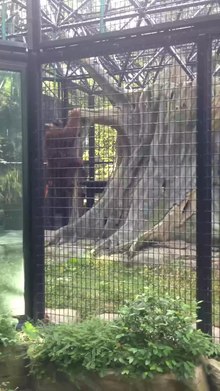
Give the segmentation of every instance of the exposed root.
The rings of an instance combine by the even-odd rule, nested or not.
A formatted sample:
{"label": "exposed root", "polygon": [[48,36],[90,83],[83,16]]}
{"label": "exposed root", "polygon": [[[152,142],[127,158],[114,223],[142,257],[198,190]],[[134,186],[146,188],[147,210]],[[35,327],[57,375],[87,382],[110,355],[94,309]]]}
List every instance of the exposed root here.
{"label": "exposed root", "polygon": [[162,220],[151,229],[145,232],[138,237],[131,246],[128,252],[129,257],[133,257],[137,251],[141,250],[144,247],[152,242],[165,242],[169,240],[171,232],[175,232],[175,229],[180,227],[184,225],[193,215],[196,211],[196,191],[195,189],[186,195],[186,199],[179,204],[172,207]]}

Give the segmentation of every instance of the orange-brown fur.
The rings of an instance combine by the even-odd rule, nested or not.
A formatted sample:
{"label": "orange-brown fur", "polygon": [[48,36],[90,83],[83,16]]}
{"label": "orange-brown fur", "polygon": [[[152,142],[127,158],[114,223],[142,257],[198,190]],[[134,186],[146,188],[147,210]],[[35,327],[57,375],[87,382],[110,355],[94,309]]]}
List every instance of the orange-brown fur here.
{"label": "orange-brown fur", "polygon": [[80,110],[76,110],[72,110],[68,119],[66,126],[62,127],[61,125],[52,123],[45,126],[45,149],[47,165],[47,178],[45,192],[45,198],[50,197],[50,190],[55,191],[56,195],[55,197],[60,204],[62,199],[69,204],[72,197],[74,184],[74,178],[78,172],[79,183],[85,180],[87,175],[83,165],[83,161],[77,154],[76,138],[80,133]]}

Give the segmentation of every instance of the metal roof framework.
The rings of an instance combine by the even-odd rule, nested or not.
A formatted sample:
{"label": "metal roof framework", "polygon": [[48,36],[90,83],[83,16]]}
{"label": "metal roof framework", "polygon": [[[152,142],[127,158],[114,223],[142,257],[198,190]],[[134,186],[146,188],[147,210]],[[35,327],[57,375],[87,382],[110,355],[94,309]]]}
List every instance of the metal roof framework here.
{"label": "metal roof framework", "polygon": [[[44,48],[53,45],[57,47],[64,39],[66,46],[75,39],[86,38],[91,38],[97,35],[113,34],[117,32],[121,33],[146,27],[154,28],[163,23],[174,23],[178,21],[185,21],[220,13],[220,0],[120,0],[41,0],[41,25],[42,43]],[[166,46],[149,50],[144,50],[135,51],[135,47],[131,47],[127,52],[101,55],[98,60],[107,76],[111,77],[116,85],[126,89],[145,88],[148,83],[155,81],[160,73],[172,63],[178,64],[190,80],[194,80],[197,55],[196,44],[192,43],[184,46]],[[10,41],[19,41],[27,45],[28,20],[27,15],[27,8],[29,0],[0,0],[1,32],[1,38]],[[66,61],[58,61],[44,67],[43,80],[67,80],[76,88],[89,93],[100,94],[100,88],[95,82],[91,88],[91,83],[87,83],[90,75],[80,63],[70,59]],[[219,43],[216,41],[213,51],[219,51]],[[220,66],[213,70],[217,75]]]}

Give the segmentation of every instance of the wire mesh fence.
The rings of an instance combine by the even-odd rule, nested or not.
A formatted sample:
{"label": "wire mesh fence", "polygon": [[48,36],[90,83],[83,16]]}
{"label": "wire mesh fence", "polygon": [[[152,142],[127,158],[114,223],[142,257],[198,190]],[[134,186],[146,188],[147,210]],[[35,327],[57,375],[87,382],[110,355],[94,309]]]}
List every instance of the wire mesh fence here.
{"label": "wire mesh fence", "polygon": [[[119,309],[126,300],[130,300],[147,288],[156,296],[168,295],[183,299],[195,311],[194,300],[204,300],[198,313],[202,321],[202,331],[212,332],[216,340],[220,340],[219,263],[219,184],[220,48],[218,18],[208,16],[219,12],[219,1],[201,0],[140,2],[131,0],[115,1],[41,0],[42,41],[38,42],[40,26],[37,19],[37,3],[28,1],[29,11],[24,0],[0,1],[0,31],[2,62],[0,63],[2,100],[0,112],[1,129],[0,148],[0,162],[2,167],[0,189],[0,227],[6,229],[6,206],[4,192],[21,200],[23,177],[24,211],[21,216],[21,204],[13,205],[13,214],[9,222],[24,238],[26,312],[36,319],[46,316],[54,323],[79,321],[92,316],[108,319],[117,318]],[[29,103],[28,121],[29,135],[25,129],[26,99],[25,72],[27,72]],[[154,30],[154,26],[167,22],[177,22],[165,25]],[[204,16],[194,24],[186,20]],[[6,41],[22,41],[30,48],[14,43]],[[121,32],[132,27],[132,34]],[[149,25],[149,30],[138,29]],[[103,38],[99,33],[110,33]],[[7,176],[11,169],[14,176]]]}
{"label": "wire mesh fence", "polygon": [[[166,51],[162,48],[119,54],[103,57],[95,57],[75,62],[48,64],[44,67],[43,90],[45,102],[43,113],[44,122],[48,123],[45,130],[45,238],[47,245],[45,255],[46,314],[55,321],[77,321],[90,316],[100,316],[109,320],[117,317],[118,309],[125,301],[133,298],[147,287],[157,295],[168,293],[174,297],[179,297],[192,304],[197,297],[197,274],[199,266],[197,262],[196,222],[197,150],[197,46],[193,43],[184,45],[172,46]],[[218,56],[213,61],[213,94],[212,107],[214,114],[213,130],[215,151],[212,160],[214,176],[212,187],[213,247],[212,313],[215,336],[219,338],[219,300],[218,247],[219,227],[218,218],[219,200],[218,175]],[[219,41],[214,41],[213,52],[217,52]],[[207,272],[210,263],[207,259]]]}

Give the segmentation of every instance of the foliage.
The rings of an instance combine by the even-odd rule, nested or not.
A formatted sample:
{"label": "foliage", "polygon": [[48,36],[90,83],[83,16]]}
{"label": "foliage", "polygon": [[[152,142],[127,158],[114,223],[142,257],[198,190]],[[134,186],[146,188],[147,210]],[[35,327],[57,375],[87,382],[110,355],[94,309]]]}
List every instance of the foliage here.
{"label": "foliage", "polygon": [[0,178],[0,202],[4,205],[11,205],[20,203],[22,196],[22,185],[21,176],[18,170],[14,169],[12,169],[4,176]]}
{"label": "foliage", "polygon": [[[95,177],[96,180],[107,180],[112,174],[116,157],[116,149],[117,131],[111,127],[95,124],[95,160],[96,162]],[[107,98],[103,97],[95,96],[95,107],[99,107],[100,113],[102,112],[102,109],[109,110],[111,109],[111,105]]]}
{"label": "foliage", "polygon": [[2,382],[0,385],[0,390],[3,391],[18,391],[18,388],[14,389],[16,390],[11,389],[10,384],[10,382]]}
{"label": "foliage", "polygon": [[[95,151],[95,180],[107,180],[112,174],[114,168],[114,164],[116,155],[116,141],[117,131],[109,127],[100,125],[95,125],[95,146],[96,144]],[[87,144],[87,148],[83,154],[83,158],[85,161],[89,161],[89,147]]]}
{"label": "foliage", "polygon": [[172,372],[182,379],[189,379],[193,376],[195,367],[200,362],[201,356],[213,356],[220,355],[220,348],[213,344],[210,337],[193,328],[192,323],[196,320],[189,316],[190,308],[178,299],[173,299],[168,296],[157,298],[147,292],[139,296],[132,302],[127,303],[121,310],[119,319],[108,323],[99,319],[87,320],[79,324],[52,326],[41,328],[38,341],[31,345],[28,353],[31,360],[31,368],[33,373],[38,376],[46,375],[51,365],[55,372],[65,374],[72,381],[91,372],[102,376],[113,370],[116,374],[135,378],[150,379],[156,375]]}
{"label": "foliage", "polygon": [[80,324],[52,326],[45,327],[40,330],[40,335],[38,343],[30,345],[28,353],[31,360],[31,364],[32,372],[38,376],[45,375],[48,370],[48,363],[52,363],[57,371],[67,374],[72,380],[84,370],[89,371],[101,372],[103,368],[107,368],[111,363],[115,342],[115,333],[110,323],[105,323],[97,319],[84,321]]}
{"label": "foliage", "polygon": [[3,158],[4,154],[3,156],[4,143],[5,145],[4,138],[2,137],[0,137],[0,162],[2,162],[3,161],[4,163],[4,156]]}
{"label": "foliage", "polygon": [[[116,143],[117,131],[111,127],[95,124],[95,149],[94,153],[95,157],[95,180],[107,180],[111,175],[114,167],[114,163],[116,155]],[[48,75],[54,74],[54,81],[44,81],[43,88],[45,99],[51,97],[51,101],[49,101],[49,105],[54,105],[54,115],[60,115],[59,112],[58,107],[62,106],[59,97],[58,90],[59,92],[58,84],[56,80],[55,72],[50,63],[47,67]],[[72,90],[74,91],[68,90],[70,106],[69,109],[73,107],[88,108],[88,95],[80,91]],[[101,107],[100,112],[104,109],[109,109],[110,107],[109,101],[103,97],[95,96],[95,107]],[[83,161],[89,162],[89,138],[87,137],[84,143]],[[88,79],[87,83],[91,84],[91,89],[94,82],[94,79]],[[47,117],[47,113],[45,110],[45,117]]]}
{"label": "foliage", "polygon": [[15,323],[11,316],[7,314],[0,314],[0,347],[6,347],[15,344],[17,340],[16,336]]}
{"label": "foliage", "polygon": [[[171,297],[181,296],[188,303],[195,299],[196,287],[196,271],[191,268],[186,266],[185,260],[179,260],[178,264],[170,262],[164,266],[150,266],[146,265],[129,267],[120,260],[119,256],[115,254],[110,258],[102,257],[94,259],[89,255],[83,258],[78,257],[60,260],[60,254],[50,254],[47,247],[45,267],[46,281],[46,304],[47,308],[67,308],[76,310],[81,318],[106,312],[117,313],[119,308],[123,304],[125,300],[133,300],[135,296],[142,293],[145,286],[147,286],[157,294],[164,295],[167,291]],[[220,280],[216,278],[213,282],[213,314],[215,317],[213,320],[214,325],[219,327],[220,285]]]}
{"label": "foliage", "polygon": [[0,125],[1,123],[0,133],[1,155],[1,159],[8,161],[21,161],[22,141],[22,119],[21,106],[20,83],[20,74],[17,72],[1,71],[0,76]]}
{"label": "foliage", "polygon": [[121,310],[121,318],[114,323],[117,330],[117,352],[118,356],[113,359],[116,363],[123,366],[123,374],[130,374],[144,378],[151,378],[157,374],[173,372],[179,377],[188,379],[193,376],[195,365],[199,364],[200,356],[212,356],[220,353],[220,349],[218,345],[213,344],[211,338],[200,331],[193,328],[192,324],[197,320],[190,316],[191,308],[179,299],[173,299],[167,295],[159,298],[149,294],[148,292],[137,297],[135,301],[127,303]]}
{"label": "foliage", "polygon": [[116,139],[117,131],[109,127],[99,125],[95,127],[95,131],[96,151],[95,149],[96,156],[102,164],[96,165],[96,180],[107,180],[111,175],[114,167],[114,163],[116,155],[116,151],[115,149],[116,143]]}
{"label": "foliage", "polygon": [[[0,135],[0,162],[6,163],[7,162],[14,162],[15,159],[16,161],[16,149],[18,145],[19,147],[20,149],[21,147],[18,142],[17,146],[15,146],[15,142],[11,140],[6,137],[1,137]],[[21,155],[19,152],[19,157],[20,159]]]}

